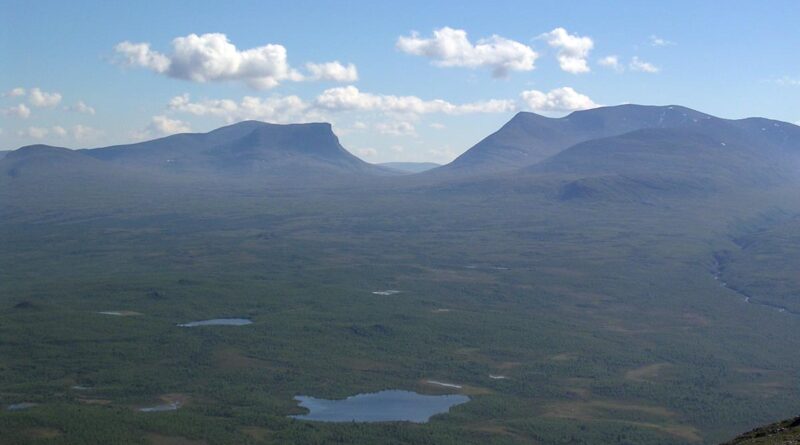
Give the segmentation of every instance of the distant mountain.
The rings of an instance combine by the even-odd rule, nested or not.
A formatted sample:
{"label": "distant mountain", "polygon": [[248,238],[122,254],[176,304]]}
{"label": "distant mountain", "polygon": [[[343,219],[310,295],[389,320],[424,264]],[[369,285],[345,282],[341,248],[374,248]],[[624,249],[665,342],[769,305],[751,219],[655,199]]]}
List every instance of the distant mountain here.
{"label": "distant mountain", "polygon": [[376,164],[389,169],[408,174],[419,173],[436,168],[442,165],[430,162],[389,162],[385,163]]}
{"label": "distant mountain", "polygon": [[566,178],[575,178],[563,184],[558,194],[561,200],[617,197],[640,198],[646,195],[706,193],[734,187],[753,187],[773,185],[787,180],[793,173],[780,153],[763,145],[752,145],[731,135],[727,137],[712,136],[697,129],[674,129],[644,129],[613,137],[597,139],[577,144],[538,164],[524,169],[529,174],[559,174]]}
{"label": "distant mountain", "polygon": [[330,124],[322,123],[279,125],[253,121],[246,121],[205,133],[179,134],[144,142],[100,148],[76,150],[42,145],[27,146],[11,152],[0,158],[0,181],[14,180],[19,187],[25,181],[30,188],[36,186],[36,181],[53,185],[60,179],[74,179],[85,184],[97,184],[126,179],[137,181],[168,180],[172,178],[179,180],[268,180],[306,184],[314,182],[375,175],[399,175],[397,171],[364,162],[344,149],[332,131]]}
{"label": "distant mountain", "polygon": [[88,156],[130,168],[160,170],[177,173],[202,173],[291,176],[308,174],[329,175],[360,173],[389,174],[389,170],[366,163],[344,149],[328,123],[316,123],[280,125],[254,121],[245,121],[206,133],[195,133],[179,134],[144,142],[82,151]]}
{"label": "distant mountain", "polygon": [[790,124],[762,119],[726,120],[680,106],[659,106],[621,105],[574,112],[562,118],[550,118],[527,112],[519,113],[500,129],[477,144],[449,164],[434,171],[439,174],[482,174],[494,172],[508,171],[538,163],[576,144],[590,140],[620,135],[641,129],[698,129],[703,132],[723,131],[721,138],[743,134],[764,133],[757,140],[766,141],[773,146],[794,147],[800,138],[797,127]]}
{"label": "distant mountain", "polygon": [[0,151],[0,159],[4,158],[9,152],[10,151]]}
{"label": "distant mountain", "polygon": [[0,161],[0,174],[5,177],[16,178],[34,175],[44,174],[51,177],[55,176],[76,174],[85,175],[97,172],[101,173],[108,170],[104,163],[71,149],[40,144],[22,147],[5,155]]}
{"label": "distant mountain", "polygon": [[800,416],[796,418],[761,427],[755,429],[747,433],[741,435],[729,442],[721,445],[788,445],[800,443]]}

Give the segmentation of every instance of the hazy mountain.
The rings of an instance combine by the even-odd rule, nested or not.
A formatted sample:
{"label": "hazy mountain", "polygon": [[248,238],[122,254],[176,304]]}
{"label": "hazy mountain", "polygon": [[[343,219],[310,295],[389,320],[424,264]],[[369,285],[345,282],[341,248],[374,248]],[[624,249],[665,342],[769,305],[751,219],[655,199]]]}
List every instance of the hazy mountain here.
{"label": "hazy mountain", "polygon": [[442,166],[440,164],[429,162],[388,162],[377,164],[377,165],[400,172],[410,174],[415,173],[419,173]]}
{"label": "hazy mountain", "polygon": [[[600,138],[621,135],[632,131],[651,128],[699,129],[709,135],[721,130],[720,139],[728,138],[729,143],[741,135],[775,146],[794,147],[800,138],[798,127],[790,124],[762,119],[725,120],[680,106],[659,106],[621,105],[574,112],[562,118],[550,118],[532,113],[520,112],[499,130],[481,141],[451,163],[434,171],[440,174],[469,174],[506,171],[538,163],[578,143]],[[756,139],[753,135],[758,132],[764,133]]]}
{"label": "hazy mountain", "polygon": [[18,178],[32,176],[36,178],[43,174],[51,177],[66,175],[70,176],[85,175],[96,173],[103,173],[114,166],[108,166],[103,162],[85,155],[81,152],[61,147],[57,147],[39,144],[22,147],[5,155],[0,161],[0,174],[5,177]]}
{"label": "hazy mountain", "polygon": [[88,156],[132,168],[156,169],[179,173],[264,174],[284,176],[304,175],[312,173],[318,175],[333,175],[347,173],[364,173],[387,174],[388,170],[364,162],[344,149],[328,123],[316,123],[280,125],[254,121],[245,121],[206,133],[195,133],[179,134],[145,142],[94,149],[84,151]]}
{"label": "hazy mountain", "polygon": [[2,150],[4,151],[0,151],[0,159],[4,158],[9,152],[9,151]]}

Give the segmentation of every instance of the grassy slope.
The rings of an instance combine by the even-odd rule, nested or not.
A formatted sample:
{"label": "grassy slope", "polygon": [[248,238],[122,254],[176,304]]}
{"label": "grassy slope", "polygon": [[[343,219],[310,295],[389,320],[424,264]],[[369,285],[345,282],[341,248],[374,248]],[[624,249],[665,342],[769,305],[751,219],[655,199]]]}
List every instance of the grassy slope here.
{"label": "grassy slope", "polygon": [[757,428],[734,439],[723,445],[792,445],[800,443],[800,417]]}
{"label": "grassy slope", "polygon": [[[0,412],[0,436],[10,443],[133,443],[177,437],[214,443],[575,443],[710,443],[799,409],[797,318],[747,304],[712,278],[714,253],[737,248],[733,240],[753,226],[772,226],[800,209],[791,190],[766,196],[744,192],[734,198],[696,197],[689,201],[667,198],[644,205],[627,200],[560,202],[544,192],[482,194],[444,189],[290,191],[174,185],[169,195],[140,184],[111,191],[85,183],[73,190],[53,185],[46,200],[32,198],[34,190],[1,186],[0,254],[0,403],[37,402],[40,406],[16,413]],[[425,425],[384,424],[358,425],[307,424],[285,418],[297,410],[292,396],[340,397],[387,388],[441,392],[423,383],[428,378],[462,384],[474,400]],[[179,329],[175,323],[224,316],[248,316],[256,323],[242,328]],[[132,409],[176,394],[189,400],[180,411],[157,415],[137,413]],[[132,310],[144,315],[118,318],[94,314],[103,310]],[[404,293],[380,298],[372,290],[399,288]],[[508,380],[489,380],[489,373],[508,375]],[[92,387],[88,392],[69,389],[76,384]],[[737,273],[748,274],[746,262]]]}

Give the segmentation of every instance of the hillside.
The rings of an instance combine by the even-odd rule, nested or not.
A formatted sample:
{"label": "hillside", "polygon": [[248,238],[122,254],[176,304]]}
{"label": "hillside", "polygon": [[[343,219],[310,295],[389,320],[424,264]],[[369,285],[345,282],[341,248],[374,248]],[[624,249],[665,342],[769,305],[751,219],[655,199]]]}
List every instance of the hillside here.
{"label": "hillside", "polygon": [[757,428],[751,431],[741,435],[730,441],[721,445],[795,445],[800,444],[800,416],[796,418]]}
{"label": "hillside", "polygon": [[578,143],[620,135],[642,129],[680,129],[702,132],[731,143],[744,137],[752,141],[786,149],[796,149],[800,136],[800,128],[791,124],[757,118],[737,120],[722,119],[680,106],[659,106],[621,105],[574,112],[562,118],[551,118],[531,113],[521,112],[499,130],[481,141],[450,163],[433,171],[439,174],[454,175],[482,174],[507,171],[536,164]]}

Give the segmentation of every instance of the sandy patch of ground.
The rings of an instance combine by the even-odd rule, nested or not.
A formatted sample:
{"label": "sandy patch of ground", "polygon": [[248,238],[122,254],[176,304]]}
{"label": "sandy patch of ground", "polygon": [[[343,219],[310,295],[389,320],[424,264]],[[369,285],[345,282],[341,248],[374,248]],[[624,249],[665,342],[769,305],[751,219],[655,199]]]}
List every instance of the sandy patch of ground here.
{"label": "sandy patch of ground", "polygon": [[26,431],[26,435],[34,439],[53,439],[58,437],[64,434],[59,430],[52,428],[41,427],[39,428],[33,428]]}
{"label": "sandy patch of ground", "polygon": [[668,363],[657,363],[643,366],[630,370],[625,373],[625,379],[642,382],[658,380],[657,379],[664,374],[662,373],[667,369],[672,366]]}
{"label": "sandy patch of ground", "polygon": [[266,428],[253,426],[251,427],[244,427],[241,429],[243,433],[254,439],[258,441],[264,441],[269,435],[271,431]]}
{"label": "sandy patch of ground", "polygon": [[[599,421],[616,423],[652,429],[678,437],[689,442],[700,442],[702,439],[697,429],[690,425],[677,422],[675,413],[663,407],[609,400],[584,400],[580,401],[567,401],[551,403],[545,407],[544,417],[567,419],[582,421]],[[624,418],[629,417],[633,420],[628,420]],[[644,417],[648,420],[639,420]]]}
{"label": "sandy patch of ground", "polygon": [[168,436],[155,433],[150,433],[146,435],[146,438],[150,444],[155,445],[204,445],[208,443],[201,440],[193,440],[181,437],[173,436]]}

